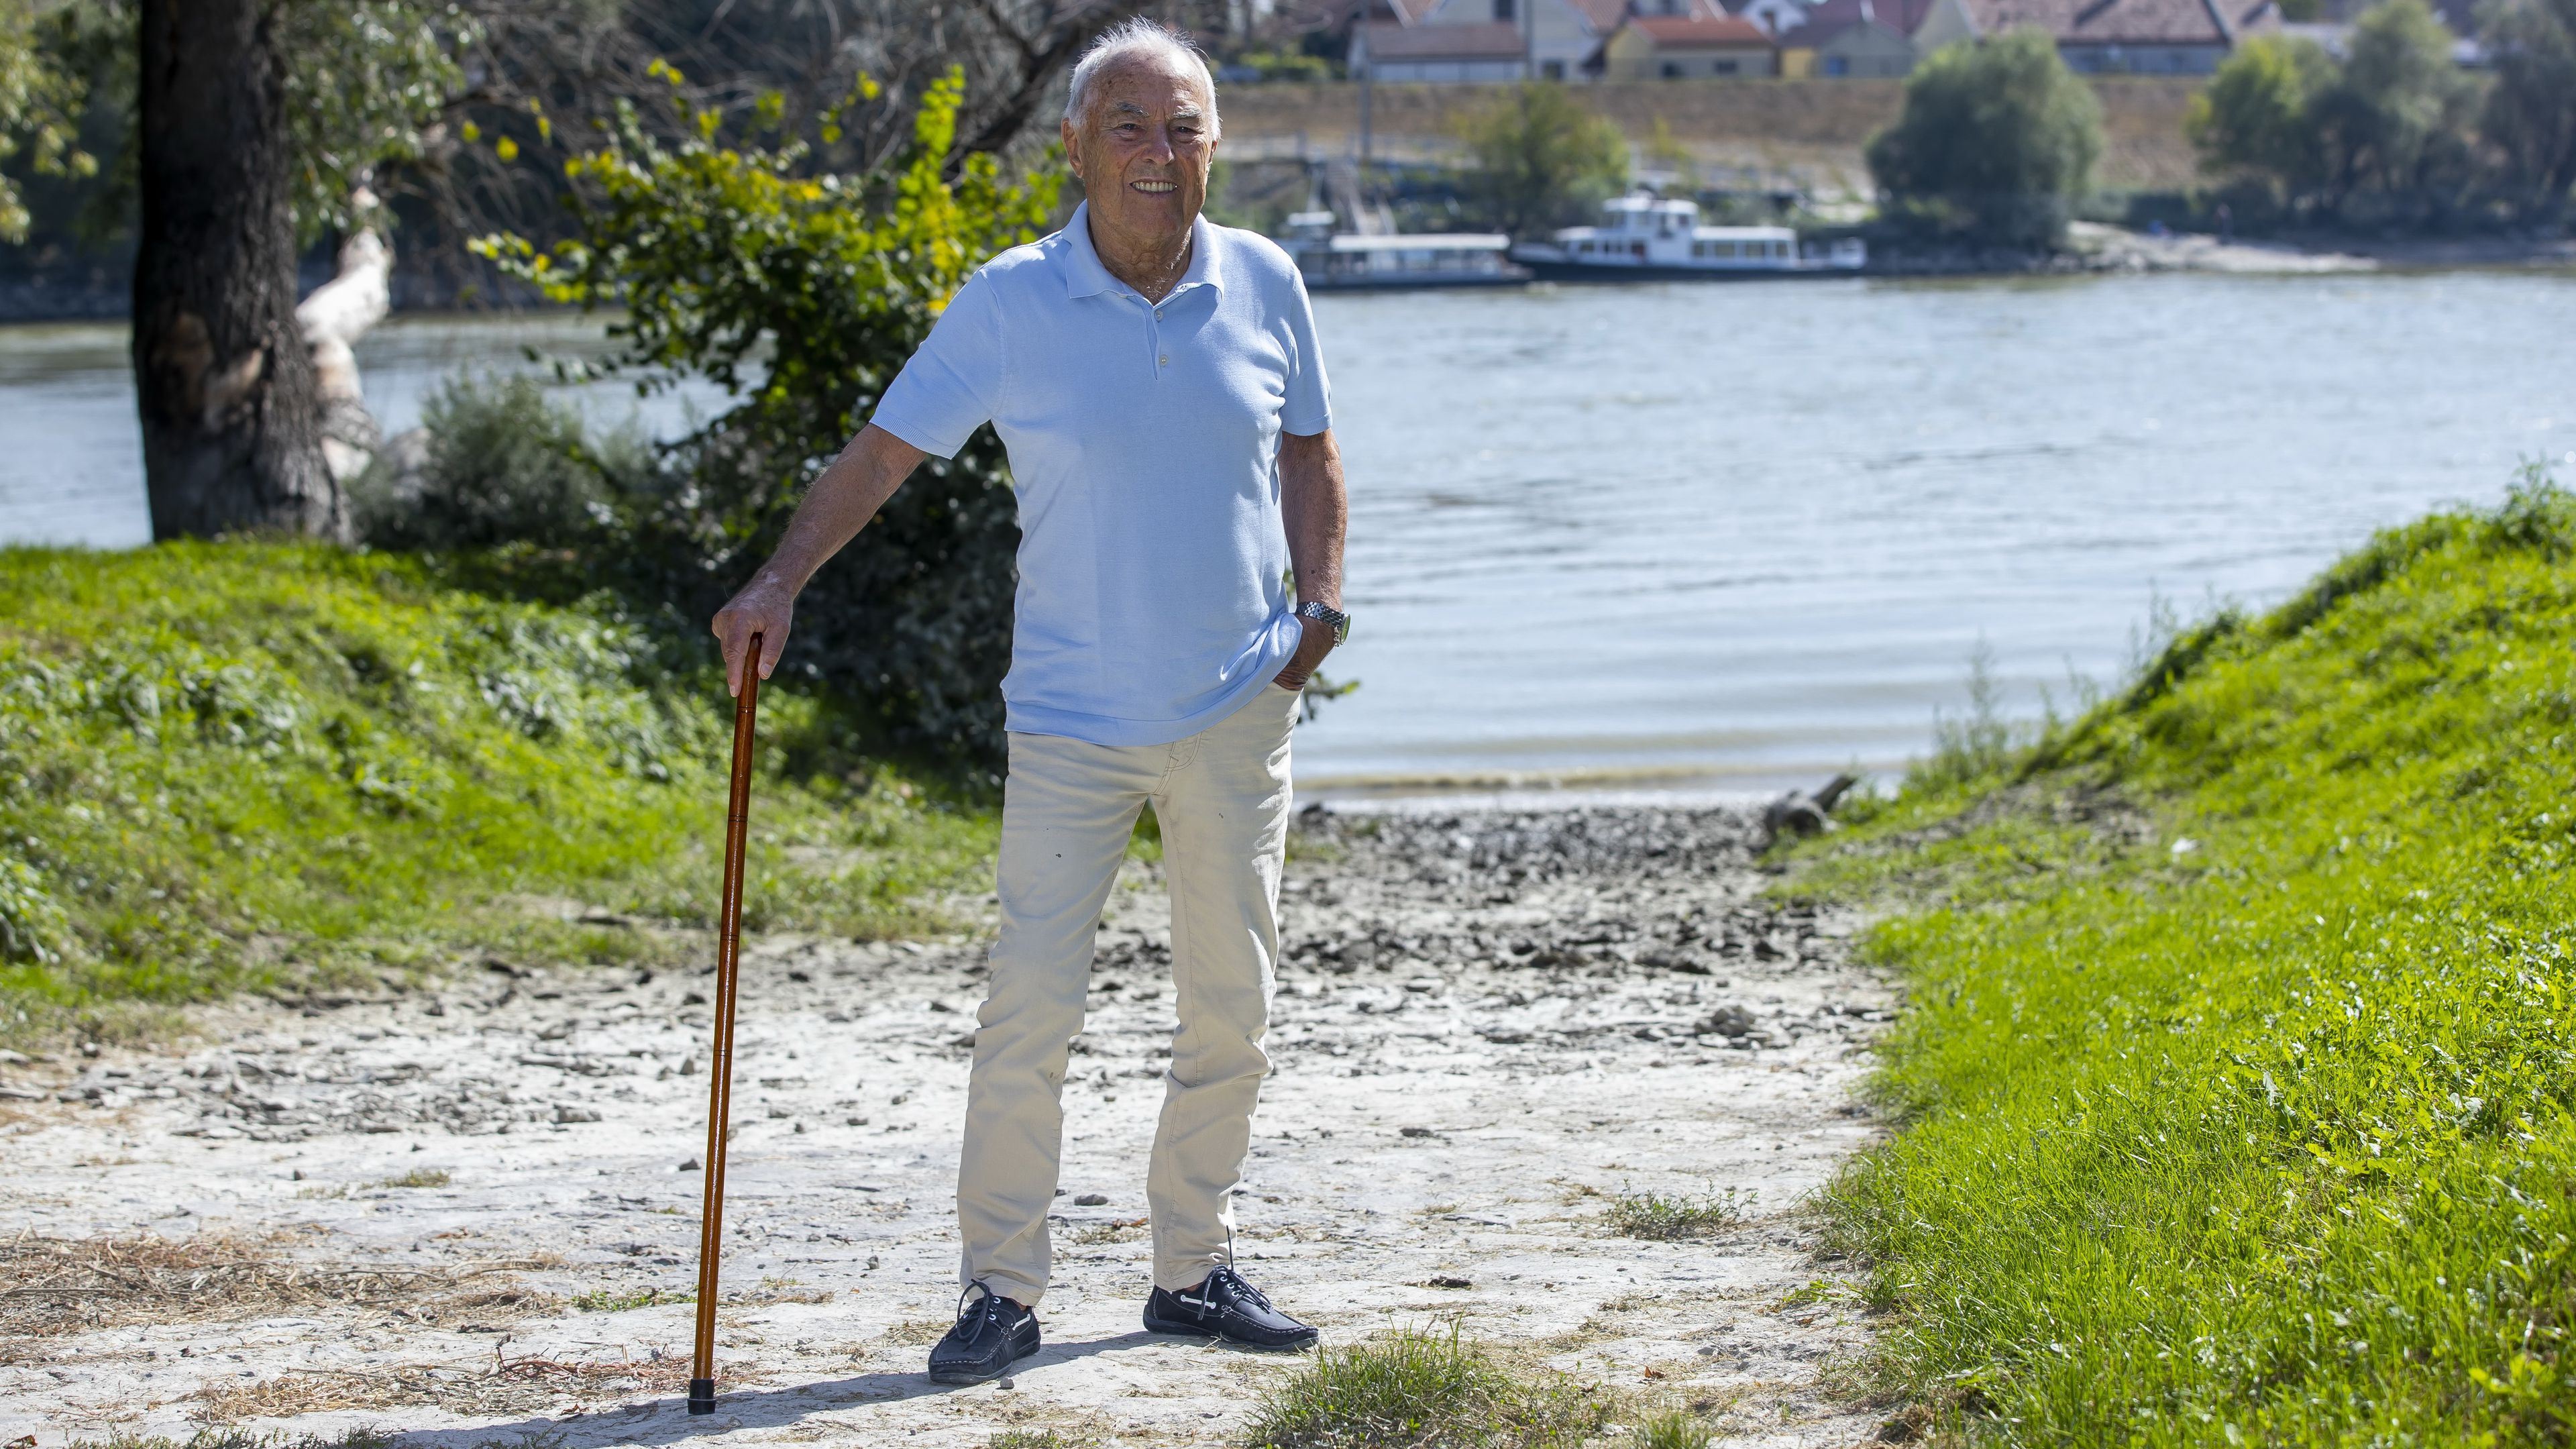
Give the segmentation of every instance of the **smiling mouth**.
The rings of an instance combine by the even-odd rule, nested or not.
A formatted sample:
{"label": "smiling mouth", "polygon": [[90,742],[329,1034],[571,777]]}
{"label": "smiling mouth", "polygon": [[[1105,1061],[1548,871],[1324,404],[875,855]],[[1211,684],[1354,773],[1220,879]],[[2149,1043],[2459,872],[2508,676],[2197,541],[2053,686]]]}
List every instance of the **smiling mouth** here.
{"label": "smiling mouth", "polygon": [[1152,195],[1161,195],[1176,192],[1178,188],[1177,183],[1165,180],[1138,180],[1130,183],[1131,189]]}

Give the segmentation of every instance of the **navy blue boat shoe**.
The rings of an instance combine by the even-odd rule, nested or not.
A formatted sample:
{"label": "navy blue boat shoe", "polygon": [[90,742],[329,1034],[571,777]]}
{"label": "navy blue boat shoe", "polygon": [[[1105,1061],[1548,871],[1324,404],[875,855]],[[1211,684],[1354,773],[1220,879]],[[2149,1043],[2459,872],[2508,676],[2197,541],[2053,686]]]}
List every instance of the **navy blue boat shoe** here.
{"label": "navy blue boat shoe", "polygon": [[1211,1337],[1247,1347],[1271,1350],[1303,1350],[1318,1342],[1318,1331],[1283,1314],[1231,1267],[1219,1267],[1196,1287],[1177,1291],[1155,1287],[1143,1314],[1144,1327],[1151,1332]]}
{"label": "navy blue boat shoe", "polygon": [[930,1352],[929,1376],[935,1383],[956,1385],[980,1383],[1003,1377],[1013,1363],[1039,1351],[1041,1330],[1032,1310],[996,1293],[979,1281],[965,1290],[969,1296],[980,1290],[983,1295],[961,1305],[958,1321]]}

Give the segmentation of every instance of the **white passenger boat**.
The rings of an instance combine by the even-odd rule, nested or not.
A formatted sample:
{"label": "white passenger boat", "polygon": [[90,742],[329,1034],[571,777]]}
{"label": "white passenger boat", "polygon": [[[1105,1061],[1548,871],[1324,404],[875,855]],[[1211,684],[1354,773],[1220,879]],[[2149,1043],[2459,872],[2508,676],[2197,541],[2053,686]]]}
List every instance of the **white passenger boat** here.
{"label": "white passenger boat", "polygon": [[1803,249],[1794,230],[1784,226],[1712,226],[1699,224],[1697,203],[1686,200],[1662,200],[1639,193],[1606,201],[1602,225],[1559,229],[1548,243],[1522,243],[1509,255],[1543,280],[1752,279],[1855,271],[1866,265],[1866,243],[1855,238]]}
{"label": "white passenger boat", "polygon": [[1502,234],[1473,233],[1353,234],[1336,232],[1334,212],[1319,210],[1292,214],[1280,242],[1296,261],[1310,290],[1389,289],[1518,285],[1530,281],[1532,273],[1508,260],[1509,239]]}

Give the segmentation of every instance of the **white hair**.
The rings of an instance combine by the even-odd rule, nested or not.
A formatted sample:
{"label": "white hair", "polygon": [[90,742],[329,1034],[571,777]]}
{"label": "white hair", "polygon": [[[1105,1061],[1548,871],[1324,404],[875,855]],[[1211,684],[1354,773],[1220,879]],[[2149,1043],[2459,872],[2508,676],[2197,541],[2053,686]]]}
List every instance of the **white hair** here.
{"label": "white hair", "polygon": [[1128,19],[1106,28],[1086,49],[1071,73],[1065,118],[1079,126],[1084,119],[1092,85],[1100,73],[1123,60],[1145,57],[1169,60],[1186,73],[1195,73],[1208,96],[1207,130],[1212,139],[1221,133],[1213,76],[1203,54],[1186,36],[1155,20],[1141,16]]}

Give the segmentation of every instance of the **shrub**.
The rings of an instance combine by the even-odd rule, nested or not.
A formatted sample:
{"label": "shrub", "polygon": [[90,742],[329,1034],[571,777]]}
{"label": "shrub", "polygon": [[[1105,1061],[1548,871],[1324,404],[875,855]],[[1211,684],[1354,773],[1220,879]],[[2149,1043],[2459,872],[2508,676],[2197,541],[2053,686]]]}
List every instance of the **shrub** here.
{"label": "shrub", "polygon": [[350,504],[359,539],[381,548],[451,550],[521,543],[566,547],[593,536],[607,517],[605,483],[576,412],[548,400],[536,380],[522,376],[480,377],[467,373],[448,379],[425,407],[422,439],[413,457],[391,448],[350,487]]}
{"label": "shrub", "polygon": [[[2429,217],[2455,208],[2477,181],[2478,163],[2471,122],[2477,91],[2451,59],[2453,36],[2422,0],[2382,0],[2358,21],[2343,59],[2307,39],[2257,38],[2232,55],[2192,104],[2185,124],[2207,172],[2259,180],[2291,209],[2348,218],[2357,200],[2367,202],[2369,215]],[[2515,110],[2507,122],[2552,111],[2546,102],[2537,109]]]}
{"label": "shrub", "polygon": [[2062,243],[2075,201],[2086,192],[2102,145],[2100,107],[2091,89],[2069,71],[2045,31],[2025,27],[1984,43],[1947,46],[1921,64],[1906,82],[1901,118],[1870,141],[1866,156],[1876,182],[1898,209],[1984,241],[2023,247],[2052,247]]}
{"label": "shrub", "polygon": [[2511,179],[2535,212],[2553,218],[2564,208],[2576,183],[2576,4],[2566,0],[2500,0],[2482,9],[2482,36],[2497,77],[2483,110],[2481,129],[2507,159]]}
{"label": "shrub", "polygon": [[[692,138],[670,146],[648,135],[630,112],[610,143],[568,159],[575,235],[543,253],[517,236],[486,237],[477,247],[560,303],[626,309],[608,330],[621,347],[610,369],[634,372],[647,390],[695,375],[720,384],[737,402],[674,452],[679,471],[630,500],[629,536],[610,560],[630,598],[649,600],[696,631],[776,542],[805,487],[859,427],[961,283],[993,252],[1037,237],[1053,211],[1061,177],[1050,161],[1020,183],[1006,183],[991,155],[974,154],[948,173],[963,85],[956,71],[927,89],[918,106],[912,147],[885,173],[809,175],[803,143],[725,144],[716,112],[691,112],[675,71],[662,67]],[[1002,759],[1000,679],[1008,663],[1017,525],[1002,446],[987,426],[952,460],[930,460],[805,592],[782,669],[816,682],[874,734],[986,769]],[[838,136],[838,117],[878,94],[866,81],[821,127],[826,142]],[[762,127],[782,128],[775,96],[760,108]]]}
{"label": "shrub", "polygon": [[1563,223],[1586,219],[1602,199],[1626,188],[1629,174],[1628,146],[1615,123],[1590,111],[1559,83],[1524,83],[1464,117],[1458,131],[1472,158],[1465,186],[1487,222],[1515,236],[1531,236]]}

